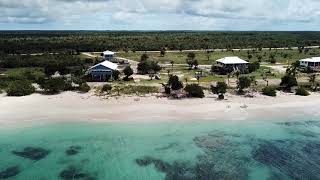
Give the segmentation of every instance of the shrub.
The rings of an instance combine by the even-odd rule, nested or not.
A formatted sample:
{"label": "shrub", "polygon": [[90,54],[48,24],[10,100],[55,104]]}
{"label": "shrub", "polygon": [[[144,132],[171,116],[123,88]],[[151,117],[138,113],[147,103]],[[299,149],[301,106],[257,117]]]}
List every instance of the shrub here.
{"label": "shrub", "polygon": [[263,95],[275,97],[276,95],[276,88],[274,87],[268,86],[262,89],[262,93]]}
{"label": "shrub", "polygon": [[31,82],[24,80],[18,80],[11,82],[8,86],[7,91],[6,91],[8,96],[22,96],[29,95],[35,92],[35,88],[32,86]]}
{"label": "shrub", "polygon": [[295,76],[293,75],[287,74],[283,77],[282,77],[281,81],[280,86],[282,86],[286,89],[284,90],[288,90],[290,91],[292,87],[297,86],[298,84]]}
{"label": "shrub", "polygon": [[40,87],[46,92],[51,94],[58,93],[61,91],[65,90],[67,85],[64,79],[65,78],[50,78],[48,79],[47,79],[42,82],[41,81]]}
{"label": "shrub", "polygon": [[112,86],[108,84],[107,84],[103,85],[103,86],[101,90],[103,92],[110,92],[112,90]]}
{"label": "shrub", "polygon": [[187,85],[184,90],[187,92],[189,97],[193,97],[202,98],[204,97],[204,93],[202,87],[197,84],[189,84],[191,85]]}
{"label": "shrub", "polygon": [[260,68],[260,63],[258,62],[252,62],[254,63],[250,63],[248,66],[248,70],[250,74],[251,73],[254,72]]}
{"label": "shrub", "polygon": [[90,87],[87,83],[84,83],[80,84],[78,91],[79,90],[81,92],[85,93],[90,91]]}
{"label": "shrub", "polygon": [[298,87],[296,90],[296,95],[304,96],[308,96],[311,94],[309,92],[302,87]]}
{"label": "shrub", "polygon": [[251,80],[250,78],[245,76],[240,76],[242,77],[239,77],[237,84],[238,89],[241,94],[243,91],[243,89],[245,89],[251,86]]}

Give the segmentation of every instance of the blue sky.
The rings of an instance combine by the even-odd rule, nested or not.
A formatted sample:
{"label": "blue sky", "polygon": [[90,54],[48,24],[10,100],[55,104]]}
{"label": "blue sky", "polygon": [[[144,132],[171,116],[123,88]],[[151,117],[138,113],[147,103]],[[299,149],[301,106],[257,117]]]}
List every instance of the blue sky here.
{"label": "blue sky", "polygon": [[0,30],[16,29],[27,30],[31,29],[48,30],[53,30],[57,29],[64,30],[170,30],[277,30],[292,31],[301,30],[320,31],[320,0],[0,0]]}

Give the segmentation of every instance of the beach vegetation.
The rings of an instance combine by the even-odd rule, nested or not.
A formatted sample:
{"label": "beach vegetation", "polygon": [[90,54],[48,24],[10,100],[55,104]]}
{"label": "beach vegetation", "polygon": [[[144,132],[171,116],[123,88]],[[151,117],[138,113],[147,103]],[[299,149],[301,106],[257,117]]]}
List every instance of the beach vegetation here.
{"label": "beach vegetation", "polygon": [[212,85],[211,88],[212,93],[214,94],[218,94],[219,97],[217,98],[222,99],[224,99],[224,95],[227,91],[228,85],[224,82],[217,82],[217,85],[215,86]]}
{"label": "beach vegetation", "polygon": [[123,71],[124,75],[125,73],[125,78],[124,76],[123,80],[128,81],[130,76],[134,74],[132,73],[134,73],[132,68],[130,66],[126,66],[124,70]]}
{"label": "beach vegetation", "polygon": [[296,90],[296,95],[303,96],[309,96],[310,94],[306,89],[301,86],[299,86]]}
{"label": "beach vegetation", "polygon": [[262,90],[262,94],[268,96],[275,97],[276,95],[276,88],[272,86],[266,86],[268,87],[264,87]]}
{"label": "beach vegetation", "polygon": [[241,94],[245,91],[243,90],[250,87],[252,82],[251,78],[250,78],[246,76],[239,76],[237,83],[238,94],[239,93]]}
{"label": "beach vegetation", "polygon": [[90,91],[90,86],[85,82],[86,83],[81,83],[79,86],[78,90],[83,93],[85,93]]}
{"label": "beach vegetation", "polygon": [[35,92],[35,87],[32,85],[30,81],[24,80],[18,80],[10,82],[6,90],[8,96],[24,96],[29,95]]}
{"label": "beach vegetation", "polygon": [[101,92],[105,92],[109,93],[112,89],[112,85],[108,84],[106,84],[102,86],[101,91]]}
{"label": "beach vegetation", "polygon": [[257,71],[260,67],[260,63],[258,61],[254,61],[256,62],[249,63],[248,68],[249,73],[251,73]]}
{"label": "beach vegetation", "polygon": [[171,89],[175,91],[175,90],[179,90],[183,88],[183,83],[180,81],[178,76],[176,75],[170,75],[167,84]]}
{"label": "beach vegetation", "polygon": [[291,91],[291,88],[298,85],[298,84],[297,80],[295,76],[291,74],[287,74],[281,78],[281,81],[280,86],[282,86],[283,87],[285,91]]}
{"label": "beach vegetation", "polygon": [[114,70],[112,73],[112,76],[114,80],[119,80],[120,72],[118,70]]}
{"label": "beach vegetation", "polygon": [[51,94],[55,94],[60,92],[66,90],[67,84],[67,83],[64,78],[60,77],[59,78],[55,78],[49,77],[51,78],[45,79],[39,83],[40,86],[46,93]]}
{"label": "beach vegetation", "polygon": [[188,84],[184,89],[186,92],[188,96],[188,97],[203,98],[204,96],[204,92],[202,87],[197,84]]}
{"label": "beach vegetation", "polygon": [[143,95],[155,93],[159,93],[159,88],[155,86],[138,85],[127,85],[125,86],[119,86],[119,92],[121,92],[121,93],[129,95],[130,94]]}

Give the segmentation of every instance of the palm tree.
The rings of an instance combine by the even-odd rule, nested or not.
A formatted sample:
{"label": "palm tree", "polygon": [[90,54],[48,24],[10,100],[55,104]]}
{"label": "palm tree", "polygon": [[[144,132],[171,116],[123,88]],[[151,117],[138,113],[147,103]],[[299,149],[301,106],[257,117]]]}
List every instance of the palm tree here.
{"label": "palm tree", "polygon": [[312,85],[312,86],[314,89],[315,90],[318,88],[315,86],[316,82],[316,74],[313,74],[309,76],[309,81]]}

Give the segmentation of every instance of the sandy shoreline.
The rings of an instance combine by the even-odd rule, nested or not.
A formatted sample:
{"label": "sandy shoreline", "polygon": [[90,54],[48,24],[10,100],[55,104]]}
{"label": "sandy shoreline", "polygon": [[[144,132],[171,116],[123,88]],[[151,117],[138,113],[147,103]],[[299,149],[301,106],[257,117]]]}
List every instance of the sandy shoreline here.
{"label": "sandy shoreline", "polygon": [[0,127],[15,127],[36,125],[46,123],[73,122],[147,122],[170,121],[207,120],[251,120],[249,119],[260,120],[269,119],[277,117],[282,118],[289,118],[307,115],[320,116],[320,112],[318,112],[318,105],[320,105],[320,94],[313,94],[307,97],[302,97],[290,94],[279,93],[276,98],[257,95],[253,98],[247,98],[228,94],[226,96],[227,100],[221,101],[217,101],[214,95],[201,99],[170,100],[166,98],[148,97],[140,97],[138,102],[136,97],[123,97],[106,99],[89,93],[85,94],[80,94],[73,92],[65,92],[57,95],[47,96],[38,94],[22,97],[8,97],[3,94],[0,97]]}

